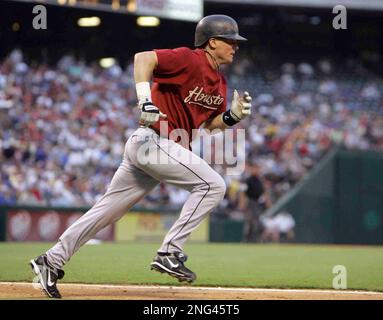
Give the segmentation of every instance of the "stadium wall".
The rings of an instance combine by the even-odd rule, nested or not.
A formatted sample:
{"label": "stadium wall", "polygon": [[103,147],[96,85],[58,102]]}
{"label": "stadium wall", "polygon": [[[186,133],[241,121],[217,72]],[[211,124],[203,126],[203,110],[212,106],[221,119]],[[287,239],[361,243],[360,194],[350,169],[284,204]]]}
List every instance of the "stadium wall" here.
{"label": "stadium wall", "polygon": [[339,148],[331,151],[318,165],[314,170],[274,206],[266,214],[272,215],[285,210],[292,214],[296,222],[295,233],[295,241],[305,243],[363,244],[383,244],[383,153],[374,151],[352,151]]}
{"label": "stadium wall", "polygon": [[[44,207],[22,206],[0,206],[0,241],[35,242],[55,242],[63,232],[89,209],[88,207]],[[150,209],[138,207],[134,207],[117,222],[101,230],[95,235],[94,240],[105,241],[121,241],[158,242],[162,240],[177,217],[178,210],[163,209],[159,207],[154,209]],[[209,221],[207,218],[195,231],[191,236],[190,241],[195,242],[204,242],[208,241],[209,235]]]}

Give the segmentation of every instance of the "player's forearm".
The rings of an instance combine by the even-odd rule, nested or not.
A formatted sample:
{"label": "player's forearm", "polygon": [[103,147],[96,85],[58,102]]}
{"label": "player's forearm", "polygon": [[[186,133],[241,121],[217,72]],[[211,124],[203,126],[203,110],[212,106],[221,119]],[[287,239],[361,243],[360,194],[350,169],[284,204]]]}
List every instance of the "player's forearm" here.
{"label": "player's forearm", "polygon": [[156,67],[158,62],[156,53],[153,51],[144,51],[146,52],[141,52],[136,54],[134,57],[134,77],[135,83],[145,82],[149,82],[152,78],[153,72]]}
{"label": "player's forearm", "polygon": [[217,129],[222,130],[222,131],[228,128],[231,128],[223,122],[222,117],[224,115],[220,114],[211,120],[206,122],[204,126],[204,128],[211,131]]}

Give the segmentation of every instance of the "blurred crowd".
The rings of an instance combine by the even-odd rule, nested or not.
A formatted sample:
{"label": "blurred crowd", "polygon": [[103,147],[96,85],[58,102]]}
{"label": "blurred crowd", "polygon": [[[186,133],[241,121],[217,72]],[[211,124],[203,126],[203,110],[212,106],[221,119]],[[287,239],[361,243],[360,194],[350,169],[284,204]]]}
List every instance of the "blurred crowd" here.
{"label": "blurred crowd", "polygon": [[[133,75],[132,62],[123,68],[117,65],[104,69],[96,63],[88,64],[65,55],[54,67],[41,63],[26,63],[21,51],[15,50],[0,63],[0,204],[17,204],[63,206],[89,206],[102,196],[121,160],[125,141],[137,127],[138,113]],[[253,113],[248,119],[239,124],[238,128],[246,128],[246,172],[240,176],[226,176],[227,194],[219,209],[220,214],[234,217],[244,211],[246,206],[241,198],[246,197],[247,181],[255,166],[263,191],[256,200],[260,213],[293,187],[323,156],[332,146],[341,144],[348,148],[367,149],[383,149],[383,81],[352,60],[339,64],[323,59],[311,64],[306,62],[256,65],[249,57],[243,56],[237,59],[233,65],[224,69],[231,89],[248,90],[253,96]],[[161,183],[151,194],[141,201],[140,205],[148,208],[162,206],[177,208],[184,203],[189,193]],[[223,173],[221,166],[216,164],[215,169]]]}
{"label": "blurred crowd", "polygon": [[41,64],[26,64],[20,51],[15,50],[0,65],[0,114],[1,179],[0,202],[24,204],[66,206],[86,206],[95,202],[104,192],[121,160],[125,140],[137,126],[138,109],[133,107],[136,101],[131,65],[124,71],[118,66],[107,69],[103,69],[96,65],[87,65],[70,57],[63,57],[54,68]]}
{"label": "blurred crowd", "polygon": [[232,68],[230,75],[231,87],[251,86],[255,98],[253,102],[254,111],[251,117],[238,125],[248,130],[246,150],[248,162],[257,164],[260,168],[260,174],[268,191],[272,203],[284,194],[314,166],[330,148],[336,145],[343,145],[349,149],[383,149],[383,80],[368,71],[355,61],[349,60],[340,65],[335,65],[328,60],[320,60],[314,65],[305,62],[297,63],[285,63],[274,68],[254,66],[249,58],[245,58]]}

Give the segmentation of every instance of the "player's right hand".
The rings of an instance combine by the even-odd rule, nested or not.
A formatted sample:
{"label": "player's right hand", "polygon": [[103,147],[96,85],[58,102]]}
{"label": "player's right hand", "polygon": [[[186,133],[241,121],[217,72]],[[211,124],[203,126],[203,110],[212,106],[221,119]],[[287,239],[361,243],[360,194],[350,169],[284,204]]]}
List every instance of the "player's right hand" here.
{"label": "player's right hand", "polygon": [[141,111],[140,117],[139,124],[146,127],[151,125],[157,122],[161,118],[165,118],[168,116],[164,114],[150,101],[145,101],[143,102],[139,102],[139,104],[138,105]]}

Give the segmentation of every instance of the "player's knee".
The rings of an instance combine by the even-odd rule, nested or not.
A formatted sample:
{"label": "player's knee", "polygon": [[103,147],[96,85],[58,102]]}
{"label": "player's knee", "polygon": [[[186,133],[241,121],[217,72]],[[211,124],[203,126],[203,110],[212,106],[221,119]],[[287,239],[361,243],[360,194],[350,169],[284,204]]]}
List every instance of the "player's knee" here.
{"label": "player's knee", "polygon": [[224,198],[226,191],[226,184],[224,180],[219,176],[218,176],[211,185],[211,190],[216,196],[218,201],[220,201]]}

